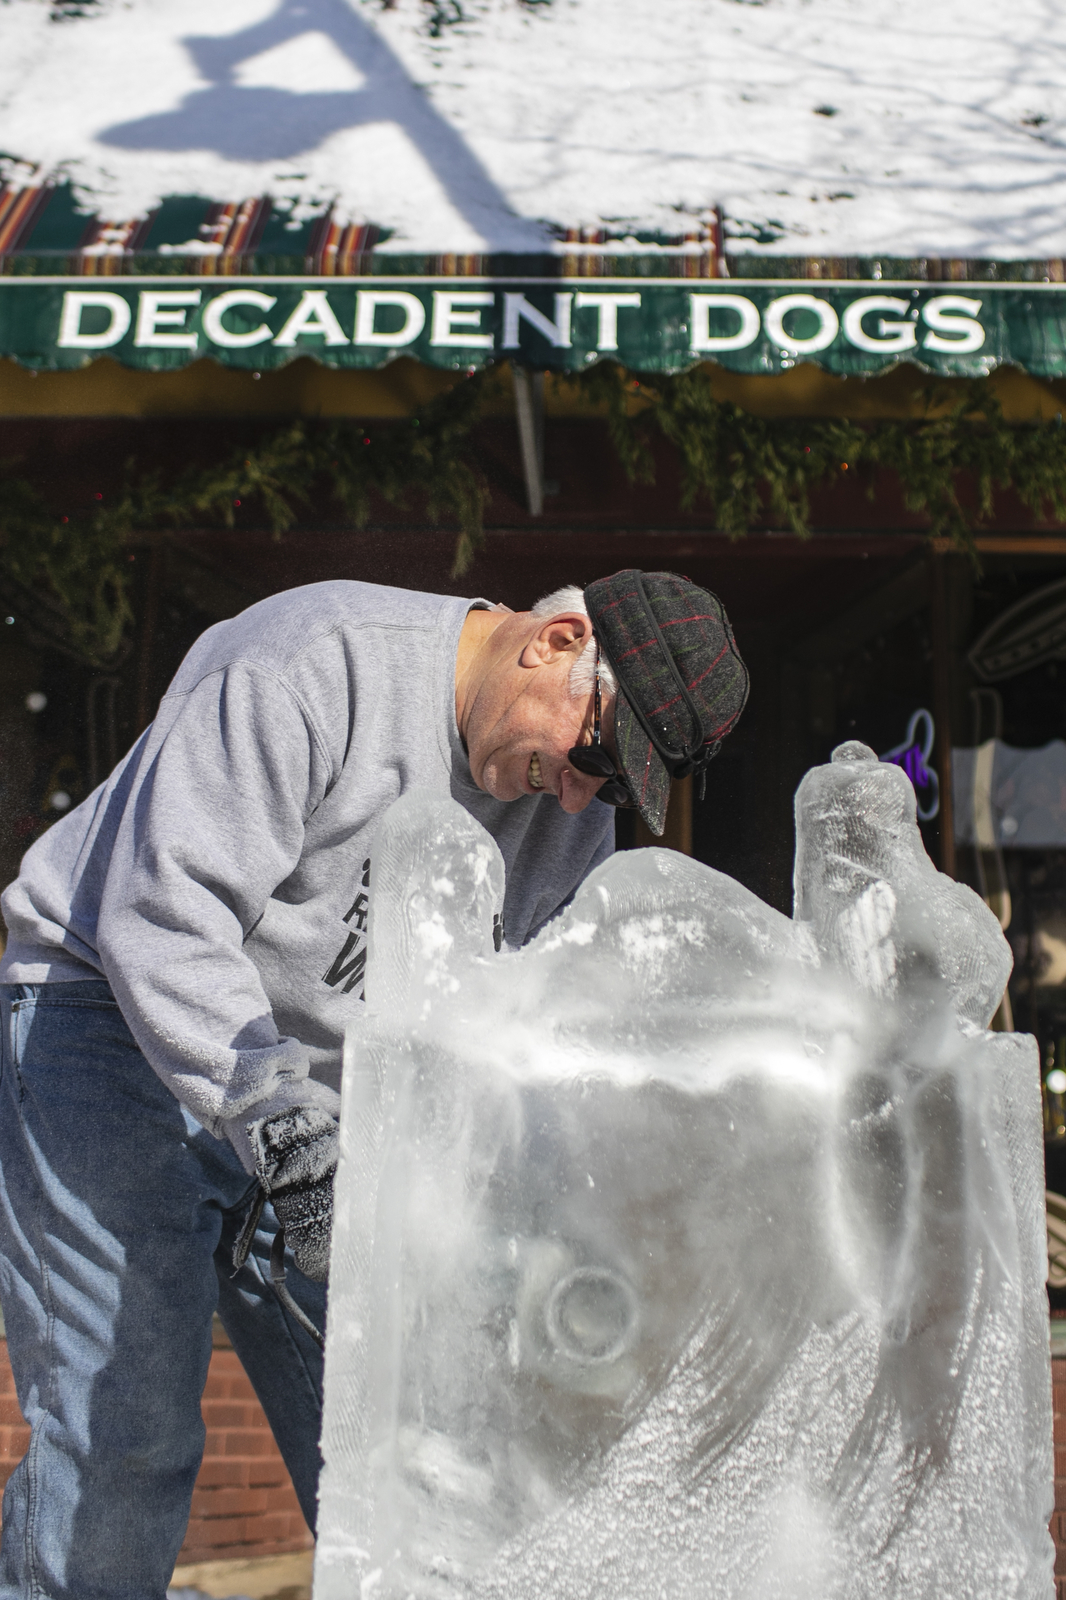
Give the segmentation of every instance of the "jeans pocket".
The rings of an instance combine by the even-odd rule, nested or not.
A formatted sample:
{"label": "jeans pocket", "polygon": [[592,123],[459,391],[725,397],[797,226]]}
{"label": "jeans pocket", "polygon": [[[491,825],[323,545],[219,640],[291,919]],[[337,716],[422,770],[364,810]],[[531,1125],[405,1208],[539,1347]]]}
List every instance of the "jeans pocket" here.
{"label": "jeans pocket", "polygon": [[6,1021],[2,1066],[0,1071],[5,1072],[10,1070],[20,1087],[19,1096],[21,1100],[21,1059],[29,1026],[36,1003],[34,995],[19,996],[11,1002]]}
{"label": "jeans pocket", "polygon": [[103,980],[27,987],[27,992],[12,1002],[9,1038],[10,1062],[19,1086],[20,1101],[25,1091],[27,1076],[48,1078],[52,1083],[98,1038],[126,1045],[134,1045],[109,986]]}

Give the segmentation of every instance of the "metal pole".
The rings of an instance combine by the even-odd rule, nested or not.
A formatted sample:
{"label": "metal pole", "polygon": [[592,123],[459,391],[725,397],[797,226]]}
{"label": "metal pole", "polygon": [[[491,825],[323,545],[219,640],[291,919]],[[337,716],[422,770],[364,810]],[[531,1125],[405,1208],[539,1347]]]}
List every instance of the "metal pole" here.
{"label": "metal pole", "polygon": [[532,373],[515,365],[513,374],[516,414],[523,471],[527,493],[528,510],[531,516],[538,517],[543,514],[544,494],[543,451],[543,373]]}

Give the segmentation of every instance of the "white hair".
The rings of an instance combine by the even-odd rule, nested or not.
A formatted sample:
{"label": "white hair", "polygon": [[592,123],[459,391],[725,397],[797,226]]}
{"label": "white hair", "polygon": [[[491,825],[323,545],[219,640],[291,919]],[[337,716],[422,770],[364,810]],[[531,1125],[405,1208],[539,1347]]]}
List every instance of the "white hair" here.
{"label": "white hair", "polygon": [[[534,617],[548,619],[567,612],[577,612],[587,616],[583,591],[578,585],[566,585],[541,598],[530,610]],[[596,653],[594,636],[590,633],[589,640],[581,654],[575,660],[569,673],[569,690],[573,698],[584,698],[591,694],[595,686]],[[616,693],[617,685],[613,670],[600,652],[600,678],[603,691],[607,694]]]}

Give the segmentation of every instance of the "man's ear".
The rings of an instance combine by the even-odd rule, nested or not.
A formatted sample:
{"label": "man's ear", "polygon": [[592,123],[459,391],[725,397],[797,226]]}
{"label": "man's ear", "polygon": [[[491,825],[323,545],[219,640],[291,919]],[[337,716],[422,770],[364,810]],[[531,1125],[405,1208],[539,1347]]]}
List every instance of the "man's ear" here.
{"label": "man's ear", "polygon": [[520,665],[529,668],[556,663],[563,655],[572,659],[584,650],[591,635],[590,619],[582,613],[573,612],[561,614],[546,621],[528,641],[520,657]]}

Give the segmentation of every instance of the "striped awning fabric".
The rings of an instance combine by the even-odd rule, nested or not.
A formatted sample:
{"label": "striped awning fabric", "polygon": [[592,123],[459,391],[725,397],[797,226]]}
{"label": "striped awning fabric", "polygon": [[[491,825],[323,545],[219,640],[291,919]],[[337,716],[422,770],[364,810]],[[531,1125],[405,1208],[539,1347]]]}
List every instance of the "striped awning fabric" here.
{"label": "striped awning fabric", "polygon": [[24,187],[6,186],[0,190],[0,258],[17,252],[25,241],[30,238],[41,215],[51,199],[53,191],[46,187]]}
{"label": "striped awning fabric", "polygon": [[328,210],[310,221],[294,224],[264,196],[218,203],[185,196],[169,200],[145,216],[127,219],[80,214],[67,185],[43,184],[0,188],[0,273],[43,275],[116,276],[142,267],[147,256],[154,268],[208,276],[241,274],[254,262],[258,251],[285,259],[286,268],[318,275],[354,275],[381,235],[372,225],[340,224]]}
{"label": "striped awning fabric", "polygon": [[[356,276],[367,271],[371,256],[388,235],[372,223],[343,222],[327,207],[318,216],[296,220],[267,195],[220,203],[189,196],[170,197],[146,216],[128,219],[84,215],[68,185],[45,183],[0,188],[0,274],[51,276],[59,271],[79,276],[112,276],[149,270],[227,276],[258,270],[283,270],[317,276]],[[621,260],[606,229],[584,228],[560,230],[558,253],[543,260],[544,276],[615,276]],[[699,232],[651,242],[675,277],[715,277],[721,270],[721,222]],[[479,276],[492,269],[490,258],[481,254],[443,253],[419,259],[423,269],[441,276]]]}
{"label": "striped awning fabric", "polygon": [[[373,224],[344,222],[328,206],[317,216],[295,220],[268,195],[220,203],[193,196],[171,196],[146,216],[128,219],[85,215],[67,184],[44,183],[0,188],[0,274],[102,276],[164,271],[223,276],[275,271],[316,276],[358,276],[373,270],[372,257],[389,234]],[[641,261],[641,275],[692,278],[740,277],[843,281],[877,278],[939,282],[1004,281],[1063,283],[1066,279],[1063,259],[1002,262],[935,257],[871,260],[855,257],[724,256],[721,216],[708,228],[670,237],[648,235],[648,256]],[[537,260],[522,257],[525,267],[544,277],[613,277],[633,274],[633,248],[621,250],[606,228],[576,227],[559,230],[556,251]],[[473,277],[493,274],[496,258],[477,253],[418,256],[417,271],[445,277]],[[410,270],[415,270],[415,258],[403,257]]]}

